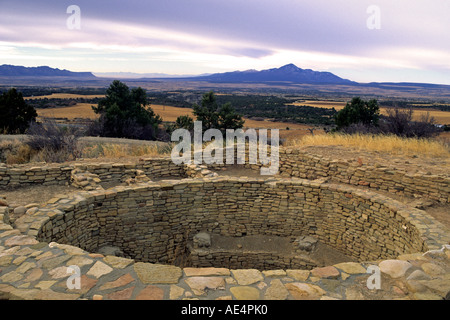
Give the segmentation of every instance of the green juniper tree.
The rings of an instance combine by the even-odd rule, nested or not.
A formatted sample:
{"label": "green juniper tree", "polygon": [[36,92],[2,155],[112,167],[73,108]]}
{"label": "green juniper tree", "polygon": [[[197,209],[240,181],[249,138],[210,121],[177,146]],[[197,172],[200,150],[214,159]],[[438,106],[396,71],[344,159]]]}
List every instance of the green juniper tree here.
{"label": "green juniper tree", "polygon": [[360,97],[354,97],[351,102],[346,104],[346,106],[335,115],[335,122],[337,126],[337,130],[340,130],[353,124],[361,124],[365,126],[377,126],[380,115],[377,100],[374,99],[367,101],[362,100]]}
{"label": "green juniper tree", "polygon": [[175,124],[175,126],[178,130],[178,128],[182,128],[186,129],[190,131],[194,129],[194,121],[190,116],[186,115],[182,115],[177,118]]}
{"label": "green juniper tree", "polygon": [[204,94],[200,105],[193,105],[193,112],[197,119],[197,121],[201,121],[202,125],[203,131],[213,128],[218,129],[224,132],[228,129],[235,129],[242,128],[245,121],[242,119],[242,115],[238,114],[235,109],[231,105],[231,103],[226,103],[221,106],[219,106],[216,100],[215,94],[211,91],[205,94]]}
{"label": "green juniper tree", "polygon": [[151,140],[155,140],[158,130],[158,126],[162,121],[161,117],[155,113],[148,105],[146,92],[141,87],[130,90],[128,86],[118,80],[114,80],[106,92],[106,97],[100,100],[97,107],[93,107],[94,113],[101,114],[95,130],[100,136]]}
{"label": "green juniper tree", "polygon": [[18,92],[14,87],[1,95],[0,96],[0,131],[6,133],[25,133],[31,122],[36,122],[37,113],[34,108],[26,103],[21,92]]}

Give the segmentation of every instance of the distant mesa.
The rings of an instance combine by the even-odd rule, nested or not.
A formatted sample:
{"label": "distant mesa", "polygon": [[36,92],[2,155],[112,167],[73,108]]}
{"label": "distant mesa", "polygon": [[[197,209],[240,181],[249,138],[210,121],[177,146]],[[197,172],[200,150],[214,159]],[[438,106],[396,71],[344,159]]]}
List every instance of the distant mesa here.
{"label": "distant mesa", "polygon": [[273,82],[286,82],[308,84],[342,84],[353,85],[357,84],[356,82],[341,78],[329,72],[324,72],[314,71],[310,69],[302,69],[293,64],[288,64],[282,67],[259,71],[253,70],[228,72],[224,73],[218,73],[202,77],[197,77],[198,80],[205,80],[217,82],[252,82],[256,83]]}
{"label": "distant mesa", "polygon": [[61,70],[56,68],[52,68],[47,66],[31,67],[18,66],[8,65],[5,64],[0,66],[0,77],[64,77],[69,78],[92,79],[97,79],[91,72],[74,72],[66,70]]}

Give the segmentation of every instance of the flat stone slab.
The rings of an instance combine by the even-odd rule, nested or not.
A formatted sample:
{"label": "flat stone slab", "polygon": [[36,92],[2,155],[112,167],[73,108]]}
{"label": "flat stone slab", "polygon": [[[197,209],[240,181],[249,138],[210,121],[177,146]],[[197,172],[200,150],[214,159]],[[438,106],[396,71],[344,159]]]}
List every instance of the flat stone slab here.
{"label": "flat stone slab", "polygon": [[17,235],[19,236],[14,236],[10,238],[8,238],[5,242],[5,246],[12,247],[12,246],[31,245],[37,244],[40,242],[33,237],[32,237],[25,235]]}
{"label": "flat stone slab", "polygon": [[406,271],[411,267],[412,267],[412,264],[406,261],[400,260],[387,260],[380,262],[379,267],[381,272],[387,274],[393,278],[399,278],[405,275]]}
{"label": "flat stone slab", "polygon": [[[48,269],[50,270],[62,265],[68,260],[72,257],[68,255],[62,255],[64,256],[59,256],[46,259],[39,262],[44,269]],[[53,255],[49,252],[46,253],[42,255],[50,254],[49,255],[50,258]]]}
{"label": "flat stone slab", "polygon": [[297,283],[289,283],[285,284],[285,286],[293,297],[298,300],[316,300],[320,298],[322,296],[326,294],[326,293],[323,289],[316,285],[296,282]]}
{"label": "flat stone slab", "polygon": [[120,257],[112,256],[106,256],[104,259],[105,262],[115,268],[123,269],[129,265],[134,262],[134,260]]}
{"label": "flat stone slab", "polygon": [[149,285],[139,292],[140,293],[136,296],[136,300],[163,300],[164,296],[164,290],[155,286]]}
{"label": "flat stone slab", "polygon": [[449,294],[450,290],[450,279],[435,279],[431,280],[418,280],[418,283],[419,282],[433,291],[442,297],[444,297]]}
{"label": "flat stone slab", "polygon": [[269,270],[265,271],[262,271],[262,272],[265,277],[282,277],[286,276],[286,272],[283,270]]}
{"label": "flat stone slab", "polygon": [[359,263],[351,262],[344,262],[346,263],[342,263],[336,264],[333,266],[343,271],[348,274],[361,274],[366,273],[367,270],[360,264]]}
{"label": "flat stone slab", "polygon": [[311,270],[311,274],[314,276],[322,278],[327,278],[336,279],[338,278],[340,274],[338,270],[335,267],[331,266],[326,266],[328,267],[317,268],[313,268],[315,269]]}
{"label": "flat stone slab", "polygon": [[50,244],[49,242],[49,247],[52,248],[56,247],[63,250],[68,254],[73,255],[84,255],[86,252],[80,248],[73,246],[64,244],[60,244],[55,242],[51,242]]}
{"label": "flat stone slab", "polygon": [[185,280],[185,281],[189,286],[191,288],[195,295],[204,295],[207,293],[205,292],[208,288],[210,290],[225,289],[225,282],[224,278],[218,277],[191,277]]}
{"label": "flat stone slab", "polygon": [[248,285],[261,281],[265,280],[264,279],[260,271],[255,269],[249,269],[243,270],[245,269],[241,269],[237,270],[231,270],[232,273],[238,284],[245,286]]}
{"label": "flat stone slab", "polygon": [[104,263],[99,261],[97,261],[91,268],[87,273],[87,274],[96,278],[100,278],[100,277],[109,273],[113,271],[113,268],[112,268]]}
{"label": "flat stone slab", "polygon": [[107,297],[112,300],[129,300],[131,297],[135,288],[134,286],[129,288],[128,288],[118,291],[108,294]]}
{"label": "flat stone slab", "polygon": [[179,280],[182,276],[182,272],[181,268],[173,266],[155,264],[138,262],[134,264],[134,269],[141,282],[145,284],[177,284]]}
{"label": "flat stone slab", "polygon": [[443,275],[447,272],[443,268],[435,264],[431,263],[424,263],[421,267],[424,272],[430,276],[434,277],[437,276]]}
{"label": "flat stone slab", "polygon": [[298,281],[306,281],[308,278],[310,274],[310,271],[308,270],[298,270],[292,269],[294,270],[289,269],[287,270],[286,271],[286,275]]}
{"label": "flat stone slab", "polygon": [[226,268],[193,268],[187,267],[189,268],[184,268],[183,270],[186,276],[229,276],[230,274],[230,270]]}
{"label": "flat stone slab", "polygon": [[34,298],[34,299],[39,300],[75,300],[79,298],[80,296],[79,294],[75,294],[61,293],[53,291],[49,289],[45,289],[47,290],[42,290],[37,293]]}
{"label": "flat stone slab", "polygon": [[234,297],[238,300],[259,300],[260,298],[260,291],[257,289],[252,287],[246,286],[236,286],[238,287],[234,287],[230,288],[230,291]]}
{"label": "flat stone slab", "polygon": [[172,300],[173,300],[177,299],[183,295],[185,291],[185,289],[180,287],[176,285],[171,285],[170,288],[169,295],[169,299]]}
{"label": "flat stone slab", "polygon": [[100,287],[99,290],[107,290],[124,286],[136,280],[129,274],[125,274],[114,281],[105,283],[105,284]]}
{"label": "flat stone slab", "polygon": [[289,292],[283,284],[280,279],[275,279],[270,282],[270,285],[265,292],[264,297],[265,300],[284,300],[289,296]]}

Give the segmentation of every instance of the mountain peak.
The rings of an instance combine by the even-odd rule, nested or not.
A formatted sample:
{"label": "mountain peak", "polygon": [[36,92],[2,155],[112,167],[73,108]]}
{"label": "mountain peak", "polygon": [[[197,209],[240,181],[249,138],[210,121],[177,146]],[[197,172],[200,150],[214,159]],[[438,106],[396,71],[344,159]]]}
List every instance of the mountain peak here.
{"label": "mountain peak", "polygon": [[200,79],[218,82],[238,83],[243,82],[263,83],[268,82],[302,83],[307,84],[354,84],[354,82],[339,77],[329,72],[321,72],[308,69],[302,69],[291,63],[278,68],[269,69],[265,70],[248,72],[250,71],[238,71],[214,74],[209,76],[196,78]]}
{"label": "mountain peak", "polygon": [[302,70],[295,65],[296,64],[291,63],[289,64],[287,64],[279,68],[281,70]]}

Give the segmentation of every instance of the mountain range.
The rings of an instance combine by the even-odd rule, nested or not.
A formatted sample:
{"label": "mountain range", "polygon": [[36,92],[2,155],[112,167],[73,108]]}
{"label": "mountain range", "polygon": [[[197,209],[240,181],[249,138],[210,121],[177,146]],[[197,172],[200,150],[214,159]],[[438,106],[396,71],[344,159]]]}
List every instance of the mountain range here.
{"label": "mountain range", "polygon": [[67,70],[62,70],[55,68],[51,68],[47,66],[31,67],[18,66],[8,65],[5,64],[0,66],[0,77],[59,77],[72,78],[95,79],[96,77],[90,72],[74,72]]}
{"label": "mountain range", "polygon": [[92,72],[76,72],[43,66],[35,67],[16,66],[4,64],[0,66],[0,85],[11,85],[15,84],[28,85],[51,85],[64,83],[68,85],[75,84],[87,84],[101,86],[106,86],[113,80],[117,79],[140,85],[151,82],[155,85],[164,88],[166,83],[183,82],[207,82],[219,85],[237,84],[237,86],[259,84],[288,87],[293,85],[297,88],[302,85],[313,86],[321,91],[338,90],[331,88],[335,85],[343,90],[341,85],[352,88],[352,92],[357,93],[370,88],[390,94],[387,90],[392,90],[405,92],[411,95],[421,96],[428,95],[433,90],[433,95],[437,95],[446,99],[450,99],[450,85],[423,83],[402,83],[382,82],[360,83],[345,79],[329,72],[321,72],[308,69],[302,69],[293,64],[288,64],[281,67],[258,71],[254,70],[239,71],[191,76],[187,75],[173,75],[158,73],[126,73],[122,72],[112,73],[98,73],[94,75]]}
{"label": "mountain range", "polygon": [[247,82],[259,83],[274,82],[286,82],[306,84],[356,84],[358,83],[345,79],[343,79],[329,72],[324,72],[314,71],[310,69],[302,69],[293,64],[288,64],[279,68],[275,68],[259,71],[253,70],[218,73],[206,76],[195,77],[196,80],[205,80],[213,82],[228,82],[232,83]]}
{"label": "mountain range", "polygon": [[[278,82],[303,83],[306,84],[358,84],[349,80],[343,79],[329,72],[320,72],[309,69],[303,69],[299,68],[293,64],[289,64],[278,68],[269,69],[260,71],[252,70],[228,72],[194,76],[176,76],[165,74],[156,73],[150,74],[126,73],[98,73],[101,77],[125,79],[175,79],[229,83],[240,83],[244,82],[253,83]],[[57,69],[46,66],[34,67],[30,67],[6,65],[0,65],[0,77],[60,77],[75,78],[98,79],[92,72],[75,72]]]}

